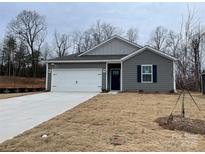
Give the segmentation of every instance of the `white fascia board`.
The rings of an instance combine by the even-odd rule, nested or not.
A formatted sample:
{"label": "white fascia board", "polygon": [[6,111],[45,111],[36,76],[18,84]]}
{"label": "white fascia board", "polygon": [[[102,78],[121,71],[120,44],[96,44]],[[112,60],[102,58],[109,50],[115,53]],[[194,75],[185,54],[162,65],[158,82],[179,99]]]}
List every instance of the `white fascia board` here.
{"label": "white fascia board", "polygon": [[121,63],[121,62],[120,58],[119,60],[107,60],[104,62],[111,63]]}
{"label": "white fascia board", "polygon": [[116,35],[115,37],[121,40],[133,45],[134,46],[139,47],[137,48],[142,48],[143,46],[137,44],[126,39],[120,36]]}
{"label": "white fascia board", "polygon": [[123,41],[133,45],[134,46],[139,47],[137,48],[141,48],[143,47],[135,43],[131,42],[128,40],[127,40],[124,38],[117,35],[115,35],[109,39],[105,41],[90,49],[78,55],[79,56],[81,56],[91,51],[104,44],[115,38],[117,38]]}
{"label": "white fascia board", "polygon": [[155,49],[148,46],[146,46],[147,48],[159,54],[160,55],[164,56],[164,57],[174,61],[178,61],[177,60],[176,58],[172,56],[167,54]]}
{"label": "white fascia board", "polygon": [[119,62],[120,64],[120,60],[60,60],[58,61],[47,61],[47,63],[83,63],[88,62],[88,63],[103,62],[109,62],[107,63],[112,62]]}
{"label": "white fascia board", "polygon": [[177,61],[177,59],[164,53],[152,48],[148,46],[146,46],[132,53],[127,56],[122,58],[121,61],[124,61],[142,52],[146,50],[147,49],[151,50],[153,52],[166,58],[174,61]]}
{"label": "white fascia board", "polygon": [[121,57],[121,61],[124,61],[132,57],[141,52],[145,50],[145,46],[144,48],[142,48],[126,56],[122,58]]}

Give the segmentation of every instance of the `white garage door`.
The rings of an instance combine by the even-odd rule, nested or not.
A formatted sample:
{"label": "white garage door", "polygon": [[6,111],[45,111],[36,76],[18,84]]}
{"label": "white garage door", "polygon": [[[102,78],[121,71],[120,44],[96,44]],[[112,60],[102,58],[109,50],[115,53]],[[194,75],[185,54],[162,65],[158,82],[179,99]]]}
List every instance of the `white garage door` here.
{"label": "white garage door", "polygon": [[101,91],[102,85],[102,69],[53,69],[52,72],[52,79],[51,91],[63,91],[61,92],[70,91],[84,91],[92,92],[90,91],[96,92]]}

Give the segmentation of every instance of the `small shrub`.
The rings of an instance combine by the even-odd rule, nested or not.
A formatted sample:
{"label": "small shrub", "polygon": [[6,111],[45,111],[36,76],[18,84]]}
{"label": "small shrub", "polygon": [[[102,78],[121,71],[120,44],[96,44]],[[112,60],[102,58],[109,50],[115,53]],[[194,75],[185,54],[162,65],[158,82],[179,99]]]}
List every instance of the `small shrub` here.
{"label": "small shrub", "polygon": [[103,89],[102,88],[102,93],[106,93],[110,91],[109,90]]}
{"label": "small shrub", "polygon": [[169,93],[175,93],[175,91],[174,90],[170,90]]}

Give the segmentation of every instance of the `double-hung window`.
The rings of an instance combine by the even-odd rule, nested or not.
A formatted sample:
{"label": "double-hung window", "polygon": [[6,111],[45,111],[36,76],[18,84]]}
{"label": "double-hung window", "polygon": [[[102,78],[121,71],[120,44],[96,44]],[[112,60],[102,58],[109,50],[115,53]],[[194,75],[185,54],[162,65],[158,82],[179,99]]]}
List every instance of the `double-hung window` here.
{"label": "double-hung window", "polygon": [[142,83],[152,83],[153,81],[153,74],[152,65],[141,65],[141,79]]}

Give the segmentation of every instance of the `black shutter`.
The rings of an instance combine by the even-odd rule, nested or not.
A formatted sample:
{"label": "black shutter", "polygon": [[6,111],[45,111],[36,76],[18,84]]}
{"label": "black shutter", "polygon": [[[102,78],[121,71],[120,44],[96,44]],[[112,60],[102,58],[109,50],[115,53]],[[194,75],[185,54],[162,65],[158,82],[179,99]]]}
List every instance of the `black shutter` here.
{"label": "black shutter", "polygon": [[153,82],[157,82],[157,65],[153,65]]}
{"label": "black shutter", "polygon": [[137,65],[137,82],[141,82],[141,65]]}

